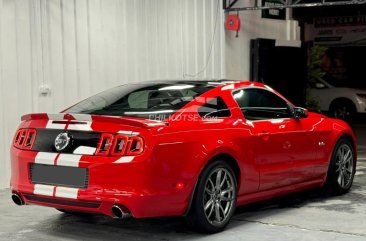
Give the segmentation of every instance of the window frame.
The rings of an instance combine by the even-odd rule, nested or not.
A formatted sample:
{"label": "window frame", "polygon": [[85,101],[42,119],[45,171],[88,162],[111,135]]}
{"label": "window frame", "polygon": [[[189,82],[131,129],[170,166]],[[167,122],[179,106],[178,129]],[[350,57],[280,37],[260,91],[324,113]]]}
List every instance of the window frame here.
{"label": "window frame", "polygon": [[209,102],[207,101],[203,103],[199,103],[202,104],[197,107],[197,112],[198,116],[200,116],[202,120],[214,119],[218,119],[231,118],[233,115],[231,109],[225,100],[225,98],[223,96],[217,95],[213,97],[208,97],[206,98],[210,100],[217,98],[215,99],[220,98],[226,106],[228,111],[229,111],[230,115],[229,116],[213,117],[205,117],[209,114],[218,112],[220,111],[216,111],[209,113],[208,113],[203,116],[200,113],[199,109]]}
{"label": "window frame", "polygon": [[[240,111],[245,120],[248,120],[252,122],[261,121],[281,120],[282,119],[293,119],[294,108],[295,106],[287,100],[281,96],[272,91],[271,90],[264,87],[260,87],[252,86],[249,87],[247,86],[243,87],[241,87],[233,90],[231,91],[231,95],[236,104],[237,104]],[[263,90],[269,92],[273,94],[284,101],[286,103],[288,111],[289,111],[290,115],[289,117],[269,118],[264,119],[252,120],[246,118],[244,112],[243,114],[242,108],[237,101],[234,96],[234,92],[242,90],[245,91],[245,90],[249,90],[252,89],[258,89]],[[266,108],[264,107],[253,107],[256,108]]]}

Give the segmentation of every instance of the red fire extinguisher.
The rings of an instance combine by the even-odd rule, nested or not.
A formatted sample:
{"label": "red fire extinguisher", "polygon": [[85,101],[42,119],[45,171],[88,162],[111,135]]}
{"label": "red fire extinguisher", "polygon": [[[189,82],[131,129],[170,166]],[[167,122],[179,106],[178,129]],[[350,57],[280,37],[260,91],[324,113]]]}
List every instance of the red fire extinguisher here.
{"label": "red fire extinguisher", "polygon": [[238,37],[238,33],[240,29],[240,19],[238,13],[236,14],[229,14],[226,19],[225,24],[226,28],[231,31],[236,31],[236,37]]}

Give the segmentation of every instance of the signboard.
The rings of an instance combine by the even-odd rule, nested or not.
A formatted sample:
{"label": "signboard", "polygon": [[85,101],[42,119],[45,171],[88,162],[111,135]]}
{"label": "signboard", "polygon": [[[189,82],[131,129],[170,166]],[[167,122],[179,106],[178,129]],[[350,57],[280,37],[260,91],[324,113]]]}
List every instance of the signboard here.
{"label": "signboard", "polygon": [[[282,20],[286,20],[286,10],[285,8],[279,9],[281,8],[275,8],[273,9],[266,9],[262,10],[262,18],[278,19]],[[283,2],[282,4],[281,0],[262,0],[262,6],[270,7],[277,6],[283,6]]]}
{"label": "signboard", "polygon": [[366,45],[366,15],[364,16],[352,16],[330,17],[315,18],[312,27],[310,24],[310,31],[306,31],[311,35],[309,36],[315,43],[320,44],[335,45],[339,44],[358,45]]}

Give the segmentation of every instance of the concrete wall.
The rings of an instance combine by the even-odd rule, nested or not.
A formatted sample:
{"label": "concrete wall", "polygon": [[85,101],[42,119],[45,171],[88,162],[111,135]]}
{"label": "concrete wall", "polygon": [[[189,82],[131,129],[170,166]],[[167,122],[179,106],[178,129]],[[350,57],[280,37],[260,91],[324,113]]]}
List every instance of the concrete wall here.
{"label": "concrete wall", "polygon": [[[241,22],[241,28],[236,39],[236,33],[232,31],[226,31],[225,38],[226,47],[225,45],[226,57],[226,70],[227,78],[238,79],[249,79],[250,75],[250,40],[252,39],[261,38],[274,39],[282,41],[300,41],[300,29],[297,21],[291,20],[283,20],[267,19],[261,18],[261,11],[247,10],[249,11],[241,11],[239,15]],[[248,5],[249,0],[239,0],[235,6],[244,6]],[[289,9],[288,11],[288,17],[289,15]]]}

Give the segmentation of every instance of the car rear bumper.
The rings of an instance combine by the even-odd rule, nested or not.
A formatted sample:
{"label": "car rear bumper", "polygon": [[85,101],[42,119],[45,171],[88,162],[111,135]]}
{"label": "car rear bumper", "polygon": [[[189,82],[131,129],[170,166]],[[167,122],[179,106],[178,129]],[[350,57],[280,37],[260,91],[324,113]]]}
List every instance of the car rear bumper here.
{"label": "car rear bumper", "polygon": [[[117,158],[94,156],[81,156],[66,154],[44,153],[20,150],[13,147],[11,151],[12,166],[11,187],[13,193],[18,195],[23,200],[24,204],[34,204],[75,211],[104,214],[109,216],[113,216],[112,209],[113,205],[118,205],[132,216],[137,218],[148,217],[181,215],[185,212],[192,189],[192,185],[187,185],[183,188],[177,189],[174,185],[174,180],[166,180],[166,183],[160,183],[157,177],[160,175],[159,168],[150,167],[148,160],[143,160],[127,158]],[[31,179],[30,170],[30,166],[35,163],[42,165],[54,165],[71,166],[77,168],[86,168],[88,171],[88,183],[86,188],[60,186],[56,184],[42,183],[33,183]],[[64,178],[68,178],[66,174]]]}

